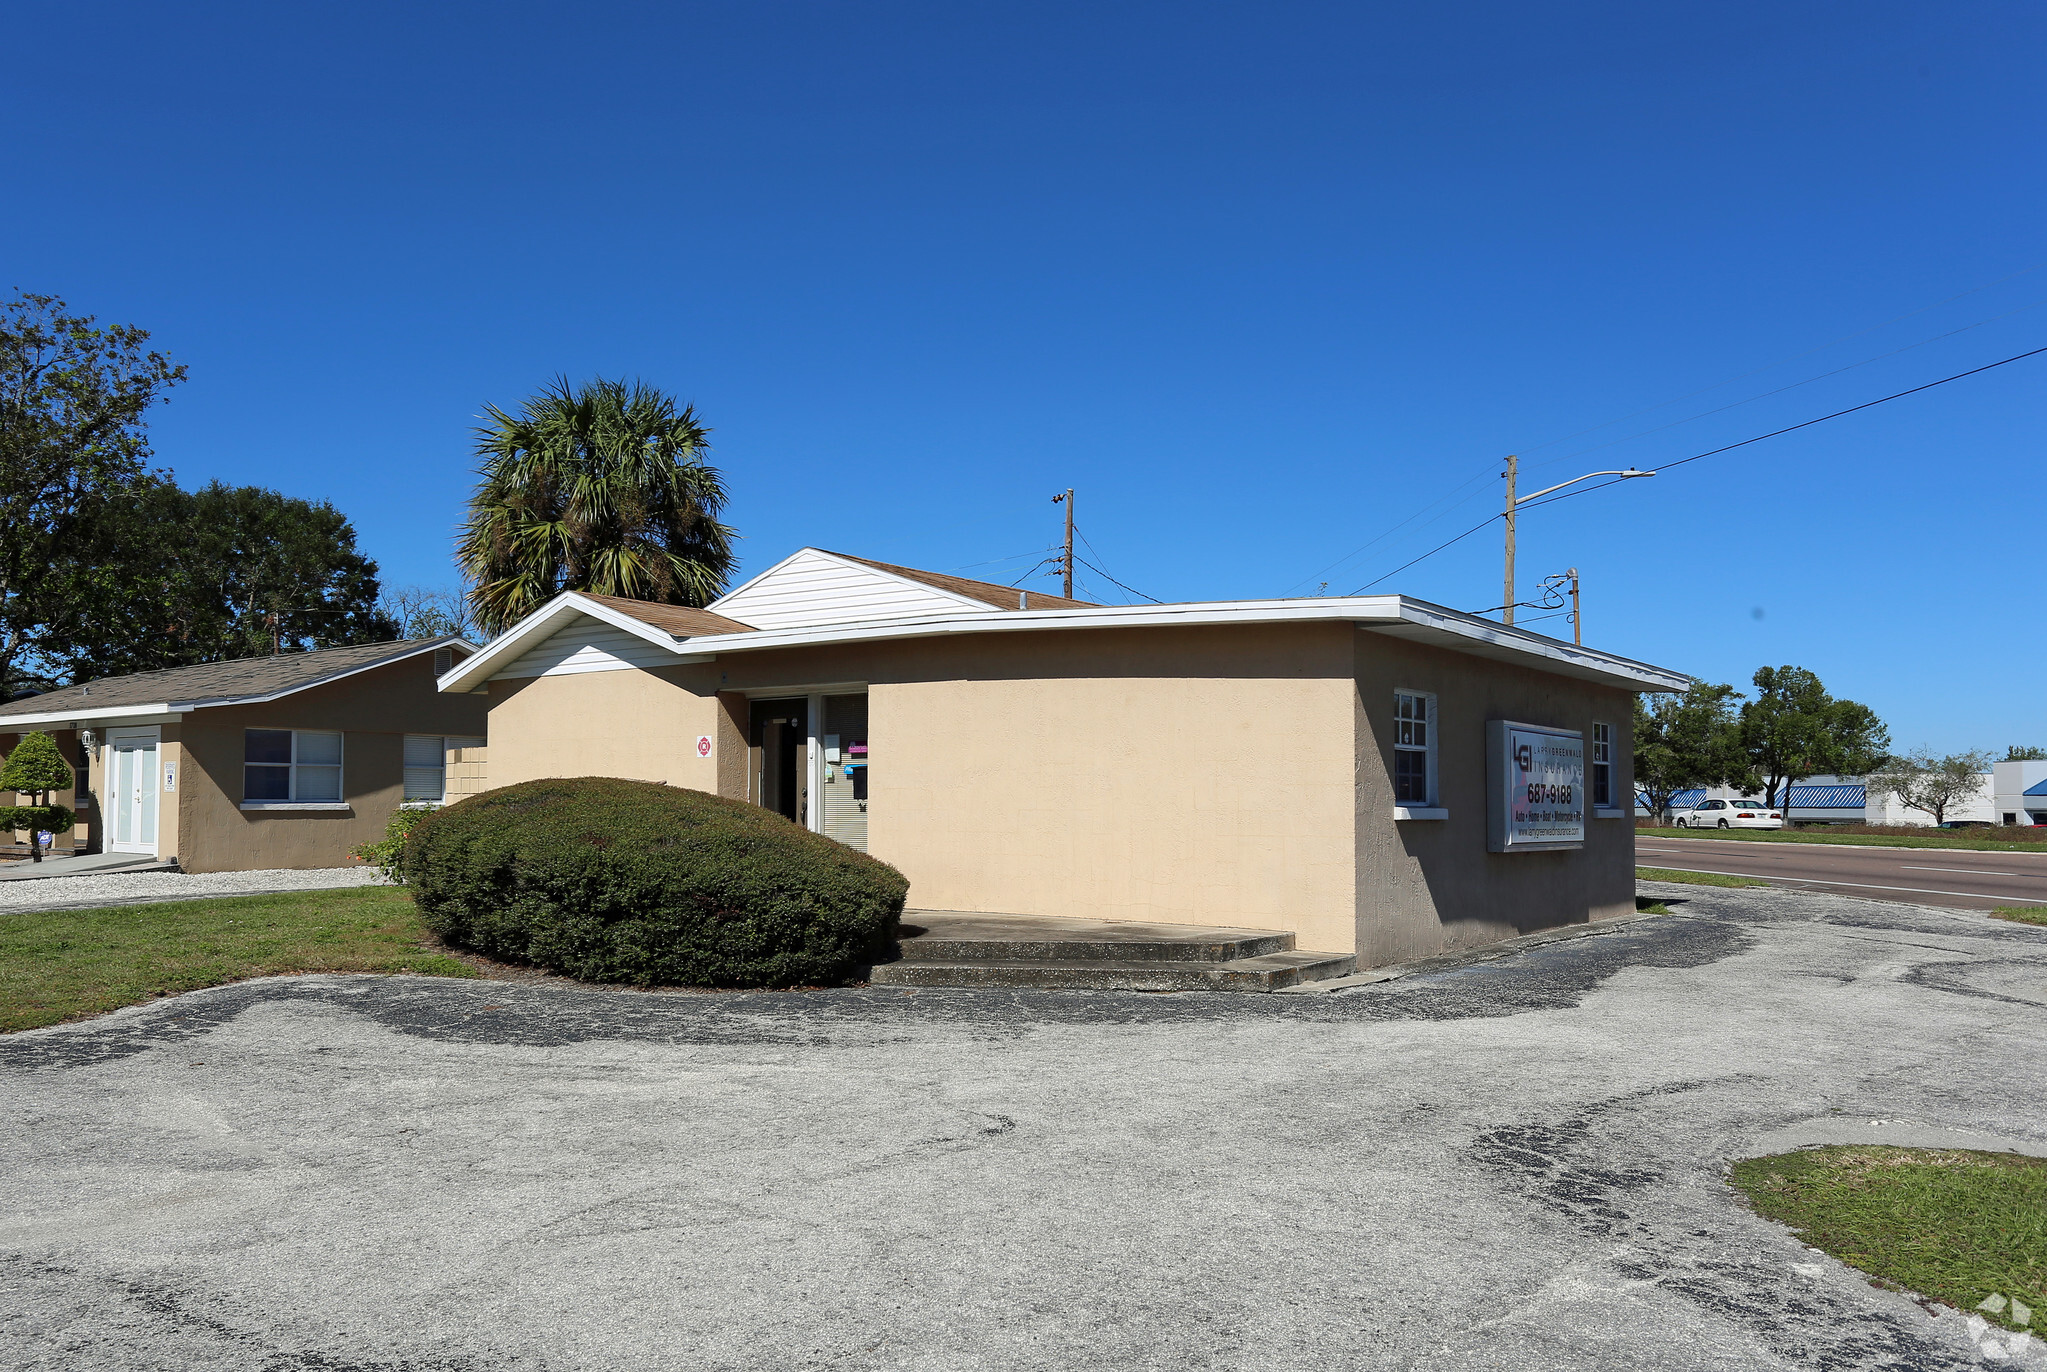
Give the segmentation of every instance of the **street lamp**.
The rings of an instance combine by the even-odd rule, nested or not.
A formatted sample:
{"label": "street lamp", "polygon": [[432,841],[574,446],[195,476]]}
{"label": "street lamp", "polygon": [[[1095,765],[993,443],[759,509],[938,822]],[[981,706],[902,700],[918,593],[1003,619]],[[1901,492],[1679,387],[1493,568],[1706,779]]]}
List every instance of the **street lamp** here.
{"label": "street lamp", "polygon": [[1507,458],[1505,518],[1505,567],[1504,624],[1511,626],[1514,622],[1515,596],[1516,513],[1518,506],[1593,477],[1612,476],[1624,479],[1654,476],[1656,472],[1633,469],[1593,472],[1525,496],[1517,496],[1518,457],[1511,455]]}

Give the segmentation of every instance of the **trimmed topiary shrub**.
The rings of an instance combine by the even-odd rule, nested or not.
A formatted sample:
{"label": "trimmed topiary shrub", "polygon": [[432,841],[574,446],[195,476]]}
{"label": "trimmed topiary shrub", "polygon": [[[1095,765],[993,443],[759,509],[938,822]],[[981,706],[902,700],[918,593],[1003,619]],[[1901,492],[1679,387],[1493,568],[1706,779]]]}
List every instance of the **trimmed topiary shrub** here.
{"label": "trimmed topiary shrub", "polygon": [[909,885],[897,869],[756,806],[662,784],[595,777],[526,782],[472,797],[425,816],[407,834],[398,865],[427,926],[450,942],[499,959],[530,963],[583,980],[651,985],[780,986],[841,983],[882,954],[894,937]]}

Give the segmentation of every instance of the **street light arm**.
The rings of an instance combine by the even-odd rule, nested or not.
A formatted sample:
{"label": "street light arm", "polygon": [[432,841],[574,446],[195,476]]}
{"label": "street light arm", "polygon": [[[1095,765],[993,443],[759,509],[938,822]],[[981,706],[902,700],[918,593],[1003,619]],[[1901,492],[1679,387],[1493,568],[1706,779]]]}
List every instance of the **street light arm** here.
{"label": "street light arm", "polygon": [[1587,474],[1531,494],[1517,497],[1513,504],[1519,505],[1585,480],[1600,476],[1615,476],[1625,479],[1655,476],[1655,471],[1642,471],[1630,468],[1625,470],[1596,472]]}

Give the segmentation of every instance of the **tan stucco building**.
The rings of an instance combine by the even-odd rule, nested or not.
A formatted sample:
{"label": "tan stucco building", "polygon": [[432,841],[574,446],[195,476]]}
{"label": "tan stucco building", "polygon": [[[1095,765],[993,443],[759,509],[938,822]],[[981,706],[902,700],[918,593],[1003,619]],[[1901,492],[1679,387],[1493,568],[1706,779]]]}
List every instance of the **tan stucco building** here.
{"label": "tan stucco building", "polygon": [[[401,803],[434,804],[483,788],[486,711],[481,698],[440,692],[435,681],[475,649],[459,637],[382,643],[177,668],[85,683],[0,705],[0,751],[10,751],[24,732],[49,732],[73,767],[79,784],[51,798],[78,811],[78,826],[45,849],[60,855],[94,851],[171,861],[187,872],[341,866],[351,864],[350,849],[379,837]],[[11,847],[26,855],[28,835],[15,834]]]}
{"label": "tan stucco building", "polygon": [[441,678],[444,693],[488,700],[491,786],[551,776],[603,775],[653,780],[752,801],[891,862],[910,877],[913,908],[1292,930],[1300,947],[1384,962],[1634,911],[1629,726],[1634,692],[1683,689],[1684,676],[1398,596],[1102,607],[805,548],[702,611],[573,593],[560,596]]}

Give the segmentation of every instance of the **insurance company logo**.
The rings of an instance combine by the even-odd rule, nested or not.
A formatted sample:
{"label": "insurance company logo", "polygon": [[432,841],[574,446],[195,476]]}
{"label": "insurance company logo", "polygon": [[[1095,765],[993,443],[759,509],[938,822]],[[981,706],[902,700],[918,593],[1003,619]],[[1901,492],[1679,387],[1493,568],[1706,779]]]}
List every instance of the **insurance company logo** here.
{"label": "insurance company logo", "polygon": [[[1994,1362],[2013,1362],[2036,1348],[2047,1349],[2047,1342],[2037,1341],[2028,1327],[2013,1331],[1994,1325],[1981,1314],[1970,1314],[1965,1327],[1976,1347],[1979,1359]],[[2030,1327],[2033,1310],[2017,1298],[1994,1292],[1977,1305],[1976,1310],[2003,1317],[2011,1324]]]}

